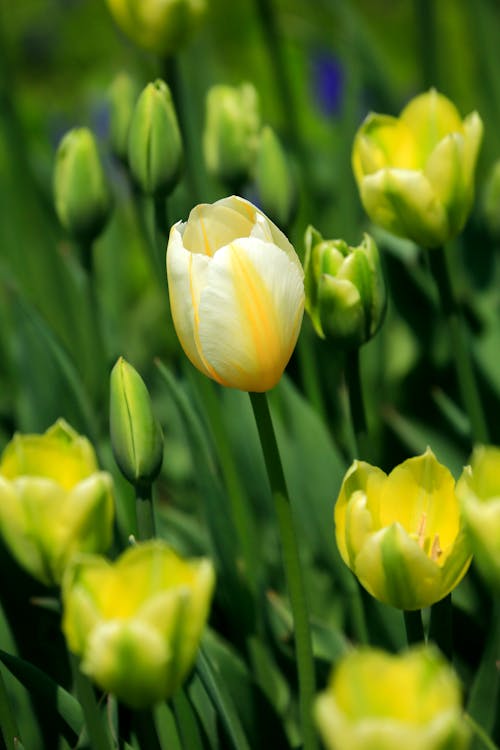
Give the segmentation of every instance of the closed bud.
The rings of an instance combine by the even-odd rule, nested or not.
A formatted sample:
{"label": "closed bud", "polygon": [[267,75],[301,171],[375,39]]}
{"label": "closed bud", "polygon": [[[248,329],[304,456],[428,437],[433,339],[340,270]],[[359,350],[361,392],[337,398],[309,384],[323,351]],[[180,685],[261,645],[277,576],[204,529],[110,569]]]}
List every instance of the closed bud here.
{"label": "closed bud", "polygon": [[500,448],[495,446],[478,446],[474,449],[469,466],[465,467],[457,485],[457,494],[459,498],[466,527],[471,544],[475,563],[484,577],[496,592],[500,592]]}
{"label": "closed bud", "polygon": [[117,24],[128,37],[139,46],[149,51],[154,52],[164,57],[174,54],[184,46],[206,11],[206,0],[139,0],[107,0],[108,6]]}
{"label": "closed bud", "polygon": [[130,126],[135,106],[139,93],[138,87],[135,81],[128,75],[122,72],[116,76],[111,85],[109,90],[110,112],[110,143],[112,151],[121,161],[126,162],[128,159],[128,142]]}
{"label": "closed bud", "polygon": [[260,120],[258,95],[254,86],[248,82],[236,87],[225,85],[215,85],[208,91],[206,99],[206,116],[203,143],[205,160],[208,171],[223,183],[235,188],[246,180],[254,165],[259,140]]}
{"label": "closed bud", "polygon": [[277,136],[271,127],[265,126],[261,131],[255,169],[255,179],[261,206],[268,216],[281,227],[286,229],[291,223],[296,210],[297,198],[296,185],[289,166],[285,152]]}
{"label": "closed bud", "polygon": [[366,647],[347,653],[333,671],[327,689],[317,697],[314,708],[315,718],[327,750],[460,750],[465,750],[469,745],[470,733],[463,714],[459,680],[452,669],[436,649],[422,645],[410,649],[398,655],[388,654],[378,649]]}
{"label": "closed bud", "polygon": [[122,358],[119,358],[111,373],[110,382],[110,427],[112,448],[117,464],[128,481],[137,486],[142,483],[151,483],[160,472],[163,455],[163,437],[161,429],[153,413],[150,397],[144,381],[133,367]]}
{"label": "closed bud", "polygon": [[91,131],[85,127],[69,131],[63,138],[57,150],[55,163],[53,183],[56,213],[63,227],[79,241],[90,242],[98,236],[104,227],[109,217],[111,209],[111,196],[107,180],[103,169],[94,137]]}
{"label": "closed bud", "polygon": [[378,250],[375,242],[370,235],[365,234],[362,243],[356,247],[350,247],[342,240],[324,240],[319,232],[311,226],[306,230],[305,241],[306,248],[305,270],[306,309],[319,336],[331,340],[346,349],[359,347],[375,335],[383,320],[386,308],[386,290]]}
{"label": "closed bud", "polygon": [[427,449],[423,455],[408,459],[387,475],[380,469],[362,461],[355,461],[346,474],[335,507],[335,529],[337,544],[342,558],[368,592],[382,602],[404,610],[414,610],[429,606],[445,597],[463,579],[471,560],[470,544],[465,530],[455,489],[455,482],[449,470],[438,462],[431,450]]}
{"label": "closed bud", "polygon": [[470,113],[463,121],[453,102],[432,89],[426,93],[412,99],[397,118],[373,113],[369,114],[356,134],[352,158],[353,168],[363,206],[372,221],[394,234],[408,239],[428,249],[440,246],[457,235],[465,224],[473,202],[475,168],[483,132],[482,120],[476,112]]}
{"label": "closed bud", "polygon": [[62,627],[70,650],[81,658],[80,669],[106,691],[114,694],[119,700],[136,709],[146,708],[171,697],[188,675],[192,667],[209,611],[215,580],[213,567],[209,559],[183,560],[163,541],[155,540],[129,547],[113,564],[102,557],[89,555],[78,558],[66,573],[62,587],[63,610]]}
{"label": "closed bud", "polygon": [[152,195],[168,195],[176,185],[181,171],[183,154],[181,135],[174,105],[169,87],[164,81],[158,79],[153,83],[149,83],[142,92],[137,102],[130,127],[128,149],[130,170],[134,179],[142,192]]}
{"label": "closed bud", "polygon": [[59,420],[43,434],[16,435],[5,449],[0,462],[0,531],[7,546],[20,565],[38,580],[47,585],[59,584],[65,568],[77,552],[105,552],[111,543],[114,509],[112,479],[108,473],[99,471],[94,450],[87,439],[79,435],[63,420]]}

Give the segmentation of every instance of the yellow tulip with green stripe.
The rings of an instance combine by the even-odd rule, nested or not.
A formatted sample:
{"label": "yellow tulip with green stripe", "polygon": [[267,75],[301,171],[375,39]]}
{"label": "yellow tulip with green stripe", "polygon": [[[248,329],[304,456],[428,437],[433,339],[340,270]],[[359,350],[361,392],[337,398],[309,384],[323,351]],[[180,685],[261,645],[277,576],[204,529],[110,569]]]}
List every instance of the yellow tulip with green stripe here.
{"label": "yellow tulip with green stripe", "polygon": [[112,477],[106,472],[99,471],[94,450],[86,438],[77,434],[64,420],[59,420],[43,434],[16,434],[5,449],[0,462],[0,533],[9,550],[21,566],[38,580],[47,585],[59,584],[64,570],[74,555],[81,552],[105,552],[112,542],[114,507]]}
{"label": "yellow tulip with green stripe", "polygon": [[191,212],[186,223],[179,222],[172,227],[167,250],[167,270],[171,310],[176,331],[184,351],[196,368],[222,385],[250,392],[265,392],[277,384],[291,356],[299,334],[304,310],[304,274],[299,258],[283,233],[255,206],[242,198],[233,196],[211,204],[198,205]]}
{"label": "yellow tulip with green stripe", "polygon": [[474,555],[474,561],[485,578],[496,592],[500,592],[500,447],[479,445],[475,448],[470,461],[470,465],[466,466],[457,484],[457,491]]}
{"label": "yellow tulip with green stripe", "polygon": [[352,158],[353,168],[362,203],[371,220],[393,234],[409,239],[426,248],[439,247],[462,231],[472,205],[474,196],[474,173],[483,132],[482,120],[476,111],[462,120],[454,104],[434,89],[411,100],[398,117],[370,113],[362,124],[355,137]]}
{"label": "yellow tulip with green stripe", "polygon": [[380,469],[362,461],[355,461],[346,473],[334,511],[337,544],[342,558],[370,594],[381,601],[404,610],[414,610],[429,606],[446,596],[460,581],[469,567],[471,554],[468,538],[464,529],[453,477],[447,468],[438,462],[431,450],[427,449],[423,455],[406,460],[387,475]]}
{"label": "yellow tulip with green stripe", "polygon": [[62,588],[63,612],[62,627],[70,650],[81,658],[80,669],[104,690],[112,693],[129,706],[139,709],[149,707],[161,700],[168,699],[186,678],[194,662],[200,639],[209,611],[215,580],[213,565],[208,559],[183,560],[162,540],[152,540],[129,548],[113,563],[98,555],[82,555],[67,569]]}
{"label": "yellow tulip with green stripe", "polygon": [[385,653],[378,649],[365,647],[348,653],[333,670],[327,688],[317,698],[315,704],[315,718],[327,750],[442,750],[465,750],[469,745],[470,732],[465,721],[461,704],[461,692],[458,677],[435,648],[421,645],[397,655]]}

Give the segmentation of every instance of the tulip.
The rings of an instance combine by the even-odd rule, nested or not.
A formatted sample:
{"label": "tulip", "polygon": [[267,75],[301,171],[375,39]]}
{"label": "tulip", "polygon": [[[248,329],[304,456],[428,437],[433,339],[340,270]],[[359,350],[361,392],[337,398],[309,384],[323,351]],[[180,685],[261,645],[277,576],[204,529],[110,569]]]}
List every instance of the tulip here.
{"label": "tulip", "polygon": [[467,536],[463,527],[454,479],[448,469],[438,462],[431,450],[427,449],[423,455],[409,459],[398,466],[387,476],[382,470],[362,461],[354,461],[345,476],[335,508],[336,541],[342,558],[368,592],[381,601],[403,610],[414,610],[429,606],[446,596],[460,581],[469,567],[471,554]]}
{"label": "tulip", "polygon": [[77,552],[103,552],[111,545],[114,511],[112,479],[108,473],[99,471],[94,450],[87,439],[79,435],[63,420],[59,420],[42,435],[16,435],[5,449],[0,462],[0,531],[7,546],[20,565],[38,580],[47,585],[59,584],[64,570]]}
{"label": "tulip", "polygon": [[350,247],[342,240],[325,240],[311,225],[306,231],[305,240],[306,247],[305,270],[306,309],[319,336],[333,341],[345,349],[357,348],[375,335],[383,320],[386,308],[386,292],[377,245],[367,233],[359,247]]}
{"label": "tulip", "polygon": [[474,449],[469,466],[465,467],[457,485],[457,492],[474,556],[474,560],[484,577],[495,590],[500,591],[500,448],[495,446],[479,446]]}
{"label": "tulip", "polygon": [[164,81],[158,79],[153,83],[149,83],[141,93],[135,107],[129,131],[128,154],[130,170],[135,181],[144,193],[155,195],[167,195],[176,185],[182,166],[183,152],[182,141],[176,114],[170,90]]}
{"label": "tulip", "polygon": [[372,113],[364,121],[355,137],[352,159],[354,172],[363,205],[371,220],[392,233],[410,239],[428,249],[440,246],[458,234],[464,226],[472,205],[474,194],[474,172],[483,131],[482,120],[475,111],[462,120],[454,104],[435,90],[430,91],[415,98],[404,108],[399,118]]}
{"label": "tulip", "polygon": [[108,7],[117,24],[128,37],[140,47],[163,56],[168,56],[175,53],[184,46],[206,11],[206,0],[107,0]]}
{"label": "tulip", "polygon": [[129,482],[135,485],[153,481],[160,471],[163,457],[163,437],[161,429],[153,413],[151,401],[145,384],[137,371],[120,356],[112,371],[110,379],[110,430],[113,453],[120,469]]}
{"label": "tulip", "polygon": [[192,210],[186,223],[177,222],[171,229],[167,251],[167,269],[171,309],[176,332],[187,356],[201,372],[223,385],[246,391],[261,392],[271,389],[278,382],[291,355],[299,334],[304,308],[303,270],[295,251],[282,232],[260,211],[246,200],[233,196],[209,205],[199,205]]}
{"label": "tulip", "polygon": [[80,669],[104,690],[115,694],[117,698],[133,708],[142,709],[169,698],[186,678],[193,664],[209,610],[214,584],[214,569],[209,559],[183,560],[163,541],[155,540],[130,547],[113,563],[97,555],[83,555],[74,562],[65,575],[62,588],[63,608],[62,627],[70,650],[81,658]]}
{"label": "tulip", "polygon": [[297,192],[295,182],[283,148],[276,134],[269,126],[265,126],[261,133],[255,167],[255,181],[259,196],[260,202],[264,209],[279,226],[284,227],[289,226],[295,213],[297,202]]}
{"label": "tulip", "polygon": [[208,91],[206,99],[206,118],[203,139],[204,156],[208,172],[226,184],[235,185],[246,181],[255,161],[259,138],[260,121],[258,95],[254,86],[248,82],[236,87],[225,85],[215,85]]}
{"label": "tulip", "polygon": [[99,235],[108,220],[111,209],[111,196],[107,180],[102,166],[93,134],[87,127],[69,130],[60,142],[56,155],[53,184],[56,213],[62,226],[79,241],[92,241]]}
{"label": "tulip", "polygon": [[347,654],[332,673],[327,689],[317,697],[315,705],[315,718],[327,750],[440,750],[464,750],[468,747],[470,734],[462,713],[460,685],[456,675],[437,650],[427,646],[418,646],[399,655],[391,655],[374,648],[364,648]]}
{"label": "tulip", "polygon": [[121,161],[126,162],[128,159],[128,142],[130,126],[132,118],[139,92],[136,82],[129,76],[125,73],[119,73],[113,81],[109,90],[110,112],[110,145],[113,152]]}

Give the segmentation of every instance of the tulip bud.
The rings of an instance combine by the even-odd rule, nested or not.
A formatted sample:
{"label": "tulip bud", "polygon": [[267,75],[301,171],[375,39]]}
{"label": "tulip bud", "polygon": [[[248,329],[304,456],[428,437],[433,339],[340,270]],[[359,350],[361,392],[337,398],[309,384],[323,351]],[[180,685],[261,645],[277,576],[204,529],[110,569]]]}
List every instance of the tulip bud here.
{"label": "tulip bud", "polygon": [[6,447],[0,461],[0,530],[6,545],[21,566],[37,579],[47,585],[59,583],[70,560],[77,552],[103,552],[111,545],[114,510],[112,479],[108,473],[99,471],[94,450],[87,439],[78,435],[64,420],[59,420],[42,435],[16,435]]}
{"label": "tulip bud", "polygon": [[153,83],[149,83],[142,92],[137,102],[130,127],[128,149],[130,170],[140,189],[146,194],[159,195],[168,195],[176,185],[182,167],[182,141],[176,114],[170,90],[166,83],[158,79]]}
{"label": "tulip bud", "polygon": [[282,227],[288,227],[291,223],[296,210],[297,196],[296,187],[285,153],[277,136],[271,127],[265,126],[261,132],[255,170],[255,179],[261,205],[270,218]]}
{"label": "tulip bud", "polygon": [[130,126],[135,106],[139,93],[138,87],[136,83],[130,76],[125,73],[119,73],[111,84],[109,91],[110,107],[110,143],[112,151],[121,161],[126,162],[128,158],[128,142]]}
{"label": "tulip bud", "polygon": [[304,304],[303,270],[299,258],[283,233],[253,205],[244,199],[233,196],[211,204],[199,205],[192,209],[187,222],[179,222],[172,227],[167,248],[167,271],[171,309],[174,325],[182,347],[194,366],[206,375],[225,386],[253,392],[264,392],[277,384],[292,353],[300,331]]}
{"label": "tulip bud", "polygon": [[430,91],[411,100],[398,118],[370,113],[355,136],[352,159],[354,172],[363,205],[371,220],[394,234],[411,240],[427,248],[440,246],[458,234],[464,226],[472,205],[474,194],[474,172],[483,132],[482,120],[475,111],[462,120],[453,103],[432,88]]}
{"label": "tulip bud", "polygon": [[439,463],[429,448],[423,455],[409,459],[398,466],[387,476],[383,471],[365,462],[355,461],[346,474],[335,507],[336,540],[342,558],[368,592],[381,601],[403,610],[416,610],[433,604],[447,595],[462,579],[470,565],[471,551],[461,516],[454,480],[448,469]]}
{"label": "tulip bud", "polygon": [[231,186],[237,186],[247,179],[255,161],[259,137],[260,121],[258,95],[254,86],[249,83],[243,83],[238,87],[223,85],[215,85],[208,91],[206,99],[206,117],[203,143],[205,160],[208,171],[216,178]]}
{"label": "tulip bud", "polygon": [[375,335],[383,320],[386,308],[386,290],[377,247],[372,237],[366,233],[359,247],[350,247],[342,240],[324,240],[318,231],[311,226],[306,230],[305,239],[306,248],[305,270],[306,309],[319,336],[333,341],[346,349],[359,347]]}
{"label": "tulip bud", "polygon": [[113,564],[99,556],[80,556],[65,574],[62,591],[63,607],[62,627],[70,650],[81,657],[81,670],[103,688],[134,709],[146,708],[161,700],[168,699],[183,682],[191,669],[208,614],[214,586],[214,569],[209,559],[183,560],[161,540],[154,540],[130,547]]}
{"label": "tulip bud", "polygon": [[314,709],[316,721],[327,750],[450,750],[465,750],[469,745],[470,733],[462,712],[460,686],[457,676],[436,649],[421,645],[395,656],[374,648],[364,648],[347,653],[333,671],[327,689],[317,697]]}
{"label": "tulip bud", "polygon": [[474,449],[469,466],[465,467],[457,485],[457,494],[459,498],[464,519],[474,555],[474,560],[483,576],[496,591],[500,593],[500,448],[493,446],[479,446]]}
{"label": "tulip bud", "polygon": [[108,6],[116,22],[125,34],[137,45],[149,51],[154,52],[164,57],[172,55],[184,46],[206,11],[206,0],[135,0],[107,0]]}
{"label": "tulip bud", "polygon": [[112,370],[110,380],[110,427],[112,448],[117,464],[128,481],[135,485],[145,482],[152,483],[160,471],[163,457],[163,437],[161,429],[153,413],[150,397],[144,381],[132,366],[120,357]]}
{"label": "tulip bud", "polygon": [[63,138],[57,150],[54,171],[54,189],[55,207],[59,220],[64,228],[79,241],[90,242],[100,234],[109,217],[111,208],[111,198],[107,180],[101,163],[93,134],[86,127],[69,131]]}

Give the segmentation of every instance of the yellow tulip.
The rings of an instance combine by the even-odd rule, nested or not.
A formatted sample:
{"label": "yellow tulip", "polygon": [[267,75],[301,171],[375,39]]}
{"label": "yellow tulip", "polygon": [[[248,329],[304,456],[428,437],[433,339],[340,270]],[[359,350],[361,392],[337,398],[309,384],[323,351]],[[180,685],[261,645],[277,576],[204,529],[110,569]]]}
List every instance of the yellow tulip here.
{"label": "yellow tulip", "polygon": [[457,493],[474,554],[474,560],[484,577],[496,590],[500,592],[500,448],[493,446],[477,446],[472,455],[470,465],[465,468],[457,484]]}
{"label": "yellow tulip", "polygon": [[440,246],[460,232],[464,225],[472,205],[474,194],[474,172],[483,131],[482,120],[475,111],[462,120],[454,104],[436,90],[432,89],[410,101],[398,118],[372,113],[364,121],[355,137],[352,159],[354,173],[363,205],[371,220],[394,234],[407,238],[427,248]]}
{"label": "yellow tulip", "polygon": [[193,664],[209,610],[215,580],[213,567],[209,559],[183,560],[163,541],[153,540],[129,548],[113,563],[97,555],[81,555],[68,569],[63,581],[63,630],[70,650],[81,657],[80,668],[104,690],[112,693],[132,708],[145,708],[170,697],[187,676]]}
{"label": "yellow tulip", "polygon": [[446,596],[460,581],[469,567],[471,556],[468,540],[463,525],[454,480],[449,470],[438,462],[431,450],[427,449],[423,455],[409,459],[398,466],[388,475],[378,468],[361,461],[355,461],[345,476],[335,508],[336,539],[342,558],[369,593],[381,601],[403,610],[414,610],[429,606]]}
{"label": "yellow tulip", "polygon": [[7,546],[20,565],[41,582],[48,585],[59,583],[66,567],[73,556],[80,552],[103,552],[111,545],[114,511],[112,479],[108,473],[99,471],[94,451],[88,440],[77,434],[64,420],[60,420],[42,435],[16,435],[5,449],[0,462],[0,531]]}
{"label": "yellow tulip", "polygon": [[108,6],[116,22],[127,36],[139,46],[147,50],[165,56],[177,52],[186,42],[194,29],[205,12],[206,6],[205,0],[107,0]]}
{"label": "yellow tulip", "polygon": [[377,649],[365,648],[347,654],[332,673],[327,689],[317,697],[314,714],[327,750],[441,750],[464,750],[468,747],[470,734],[461,710],[461,692],[457,677],[436,649],[420,645],[399,655],[387,654]]}
{"label": "yellow tulip", "polygon": [[295,251],[283,233],[260,211],[248,201],[233,196],[214,203],[196,206],[185,223],[179,222],[172,227],[167,250],[167,271],[172,315],[177,334],[187,356],[200,371],[223,385],[246,391],[261,392],[271,389],[279,380],[295,346],[299,334],[304,308],[303,270]]}

